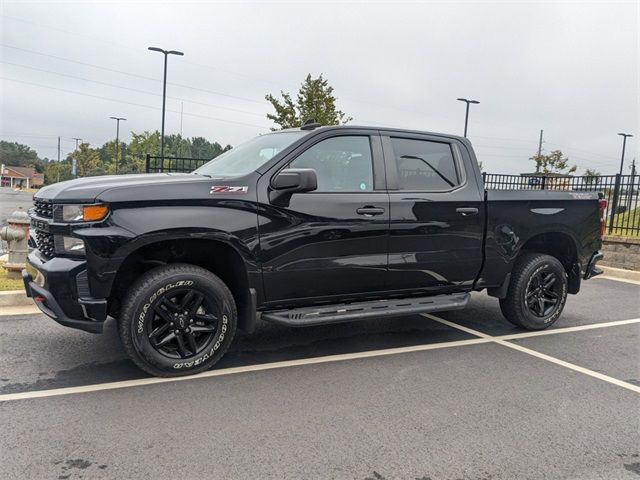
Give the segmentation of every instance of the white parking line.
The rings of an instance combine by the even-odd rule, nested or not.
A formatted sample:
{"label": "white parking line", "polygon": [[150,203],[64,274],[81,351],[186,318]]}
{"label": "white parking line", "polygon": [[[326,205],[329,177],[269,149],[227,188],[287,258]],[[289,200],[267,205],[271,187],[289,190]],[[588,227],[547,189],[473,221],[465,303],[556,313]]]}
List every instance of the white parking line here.
{"label": "white parking line", "polygon": [[587,330],[595,328],[599,328],[629,324],[638,323],[640,319],[635,319],[613,322],[608,322],[599,324],[578,326],[541,332],[530,332],[526,333],[494,337],[479,331],[453,323],[449,321],[430,314],[423,314],[424,317],[429,318],[440,323],[476,336],[480,338],[533,356],[578,372],[635,392],[640,394],[640,387],[580,366],[567,362],[508,341],[513,339],[526,338],[540,335],[571,332]]}
{"label": "white parking line", "polygon": [[478,344],[491,342],[491,339],[475,338],[471,339],[413,346],[335,355],[296,360],[284,361],[207,371],[199,374],[184,377],[164,378],[155,377],[98,384],[7,394],[0,395],[0,402],[30,399],[117,389],[173,382],[222,376],[235,374],[268,370],[307,365],[327,363],[408,353]]}
{"label": "white parking line", "polygon": [[[286,361],[268,363],[208,371],[191,376],[171,378],[160,378],[156,377],[53,389],[6,394],[0,395],[0,402],[41,398],[118,389],[215,377],[244,373],[300,366],[344,361],[385,356],[489,343],[498,343],[518,350],[527,349],[508,343],[506,339],[526,338],[532,336],[565,333],[576,331],[617,326],[635,323],[640,323],[640,318],[634,319],[601,323],[576,327],[561,328],[543,332],[528,332],[495,337],[453,323],[429,314],[422,315],[456,329],[464,331],[476,337],[472,339],[369,351]],[[625,388],[633,387],[636,391],[640,391],[637,387],[574,365],[574,369],[583,373],[590,372],[597,378],[603,377],[616,384],[622,383]],[[532,351],[532,355],[547,357]],[[555,362],[567,363],[554,358]]]}

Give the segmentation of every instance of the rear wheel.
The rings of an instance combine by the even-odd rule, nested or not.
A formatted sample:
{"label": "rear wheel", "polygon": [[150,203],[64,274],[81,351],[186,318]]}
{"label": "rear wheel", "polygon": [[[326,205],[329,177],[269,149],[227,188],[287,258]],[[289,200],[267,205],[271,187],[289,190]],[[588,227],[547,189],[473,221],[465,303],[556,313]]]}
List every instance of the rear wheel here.
{"label": "rear wheel", "polygon": [[566,302],[567,290],[567,276],[563,265],[554,257],[548,255],[536,253],[525,253],[517,260],[513,269],[506,299],[500,299],[501,311],[507,320],[516,325],[529,330],[542,330],[553,324],[558,318],[562,312]]}
{"label": "rear wheel", "polygon": [[231,342],[235,333],[237,317],[236,308],[233,297],[223,281],[210,272],[200,267],[184,264],[171,264],[154,268],[139,278],[132,286],[123,304],[119,321],[120,335],[127,354],[141,369],[153,375],[167,377],[189,375],[209,369],[221,358]]}

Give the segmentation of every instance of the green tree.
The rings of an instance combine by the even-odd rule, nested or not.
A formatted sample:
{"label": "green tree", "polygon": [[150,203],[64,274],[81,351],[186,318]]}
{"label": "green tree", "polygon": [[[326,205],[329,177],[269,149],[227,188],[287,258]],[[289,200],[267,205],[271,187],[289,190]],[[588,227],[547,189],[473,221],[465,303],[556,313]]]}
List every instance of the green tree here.
{"label": "green tree", "polygon": [[301,86],[294,102],[289,93],[281,91],[282,101],[270,94],[265,96],[266,100],[270,102],[276,114],[267,114],[267,118],[277,124],[280,128],[271,128],[274,130],[301,127],[307,120],[312,119],[323,125],[334,125],[345,124],[353,119],[337,109],[335,96],[333,94],[334,89],[328,84],[328,80],[324,79],[322,74],[317,78],[313,78],[309,73]]}
{"label": "green tree", "polygon": [[77,176],[81,177],[99,175],[104,171],[101,167],[100,156],[98,150],[91,148],[88,143],[81,143],[78,149],[71,153],[67,158],[71,160],[76,159]]}
{"label": "green tree", "polygon": [[193,137],[191,140],[191,150],[193,158],[212,159],[231,148],[230,144],[223,148],[218,142],[213,142],[213,143],[202,137]]}
{"label": "green tree", "polygon": [[44,170],[44,179],[46,184],[48,185],[62,181],[69,180],[73,178],[71,174],[71,165],[70,161],[63,161],[59,162],[55,161],[51,161],[45,165]]}
{"label": "green tree", "polygon": [[145,173],[146,163],[146,155],[160,156],[160,134],[157,130],[153,132],[145,131],[142,133],[131,132],[132,137],[127,149],[125,161],[122,165],[122,171],[119,167],[119,173]]}
{"label": "green tree", "polygon": [[577,170],[577,166],[569,166],[569,159],[563,156],[563,154],[560,150],[556,150],[548,154],[536,154],[529,159],[536,163],[536,172],[543,173],[564,173],[566,174],[575,172]]}
{"label": "green tree", "polygon": [[594,169],[588,169],[584,172],[585,182],[586,183],[590,185],[595,184],[597,185],[599,182],[599,177],[601,176],[600,172],[599,172]]}
{"label": "green tree", "polygon": [[[111,173],[115,173],[116,140],[115,139],[104,143],[101,147],[97,149],[100,157],[101,168],[105,171]],[[119,147],[118,158],[118,171],[120,171],[120,165],[124,164],[127,150],[127,144],[119,140],[118,149]]]}
{"label": "green tree", "polygon": [[28,146],[15,142],[0,141],[0,163],[13,166],[30,167],[35,168],[39,173],[43,173],[44,163],[38,156],[36,152]]}

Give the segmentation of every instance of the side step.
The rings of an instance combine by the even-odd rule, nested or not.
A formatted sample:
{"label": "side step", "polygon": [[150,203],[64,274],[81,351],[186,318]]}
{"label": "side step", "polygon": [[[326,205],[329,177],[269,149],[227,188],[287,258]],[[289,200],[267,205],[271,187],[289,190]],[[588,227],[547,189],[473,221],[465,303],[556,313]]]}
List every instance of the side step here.
{"label": "side step", "polygon": [[299,308],[295,309],[263,312],[261,318],[266,321],[277,324],[295,327],[310,326],[386,317],[407,315],[421,313],[461,309],[466,306],[470,298],[470,293],[458,293],[454,294],[386,300],[380,300]]}

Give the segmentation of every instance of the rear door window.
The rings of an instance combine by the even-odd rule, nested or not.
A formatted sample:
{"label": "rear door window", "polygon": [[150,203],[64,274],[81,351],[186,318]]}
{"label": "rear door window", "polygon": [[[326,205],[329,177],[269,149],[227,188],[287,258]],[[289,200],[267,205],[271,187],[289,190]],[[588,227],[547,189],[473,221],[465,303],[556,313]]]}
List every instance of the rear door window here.
{"label": "rear door window", "polygon": [[458,186],[462,182],[458,163],[455,159],[450,144],[425,140],[396,138],[392,137],[391,142],[397,166],[399,190],[418,191],[438,191],[449,190]]}

